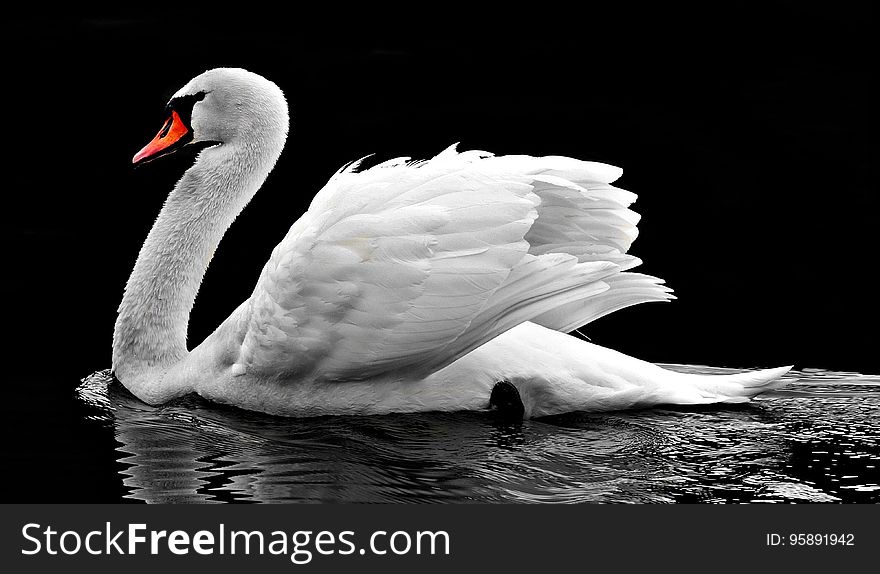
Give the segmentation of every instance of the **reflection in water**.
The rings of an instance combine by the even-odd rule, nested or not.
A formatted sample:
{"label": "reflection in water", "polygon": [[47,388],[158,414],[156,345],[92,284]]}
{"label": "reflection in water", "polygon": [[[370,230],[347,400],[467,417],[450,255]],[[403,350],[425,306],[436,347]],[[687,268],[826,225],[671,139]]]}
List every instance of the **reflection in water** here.
{"label": "reflection in water", "polygon": [[[805,502],[880,502],[880,426],[876,423],[880,408],[880,379],[853,374],[807,371],[789,375],[799,381],[747,405],[719,408],[666,408],[602,414],[576,414],[511,423],[484,413],[426,414],[298,419],[279,418],[216,406],[196,398],[157,408],[140,403],[104,371],[87,378],[77,392],[100,424],[112,425],[118,443],[117,453],[128,498],[152,502]],[[725,369],[669,365],[676,370],[719,373]]]}

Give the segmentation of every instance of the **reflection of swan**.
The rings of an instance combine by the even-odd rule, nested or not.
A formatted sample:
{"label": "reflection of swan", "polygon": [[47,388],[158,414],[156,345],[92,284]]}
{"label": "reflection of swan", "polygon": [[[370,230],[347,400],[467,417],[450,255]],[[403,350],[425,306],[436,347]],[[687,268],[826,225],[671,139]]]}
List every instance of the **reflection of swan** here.
{"label": "reflection of swan", "polygon": [[288,109],[281,90],[264,78],[240,69],[214,69],[195,78],[172,97],[163,129],[132,160],[138,164],[194,143],[207,146],[171,192],[139,255],[120,306],[114,334],[113,368],[118,379],[140,399],[155,405],[194,392],[212,400],[271,413],[298,415],[485,409],[494,385],[504,379],[518,389],[527,417],[579,410],[605,410],[666,403],[740,402],[770,387],[788,368],[714,377],[678,374],[562,334],[622,307],[672,297],[657,278],[626,272],[640,261],[626,253],[636,234],[637,215],[627,208],[636,196],[610,185],[621,173],[616,167],[559,157],[503,156],[448,150],[426,163],[394,160],[357,173],[354,165],[337,172],[271,255],[251,296],[196,349],[186,351],[187,322],[202,278],[222,235],[267,177],[282,150],[288,130]]}
{"label": "reflection of swan", "polygon": [[[478,413],[419,413],[355,417],[279,418],[232,408],[220,408],[194,396],[154,408],[137,400],[104,371],[88,377],[78,390],[79,397],[91,406],[88,417],[111,429],[118,444],[118,460],[127,498],[153,502],[574,502],[662,502],[703,500],[715,486],[735,499],[747,499],[776,480],[793,455],[788,440],[794,431],[815,420],[815,412],[786,408],[784,398],[766,406],[738,405],[722,409],[657,409],[597,414],[580,413],[520,422]],[[821,447],[833,450],[837,434],[810,438],[809,450],[822,438]],[[789,492],[805,477],[795,475],[786,479]],[[825,501],[815,488],[810,500]]]}
{"label": "reflection of swan", "polygon": [[[78,389],[79,396],[114,430],[128,498],[164,503],[253,501],[258,502],[347,502],[462,501],[478,496],[484,501],[503,500],[496,479],[480,467],[499,456],[496,447],[515,451],[517,447],[503,446],[505,442],[516,442],[517,422],[469,413],[440,413],[366,417],[278,418],[240,410],[217,408],[196,398],[154,407],[143,404],[111,380],[106,371],[89,376]],[[527,478],[507,479],[528,482]]]}

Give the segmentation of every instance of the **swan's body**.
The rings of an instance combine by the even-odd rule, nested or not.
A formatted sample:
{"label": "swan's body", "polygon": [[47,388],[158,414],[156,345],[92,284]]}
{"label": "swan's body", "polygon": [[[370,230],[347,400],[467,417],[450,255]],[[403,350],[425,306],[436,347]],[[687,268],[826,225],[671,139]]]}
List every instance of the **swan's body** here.
{"label": "swan's body", "polygon": [[608,410],[665,403],[741,402],[770,387],[788,368],[712,377],[679,374],[563,334],[626,305],[672,298],[659,279],[626,271],[640,262],[626,253],[637,233],[638,216],[627,208],[636,196],[611,185],[621,171],[611,166],[558,157],[502,156],[449,149],[430,161],[414,164],[398,159],[358,173],[353,165],[334,176],[270,256],[252,295],[196,349],[186,351],[187,322],[202,278],[222,235],[266,179],[283,148],[288,128],[288,109],[282,93],[273,83],[243,70],[218,68],[195,78],[172,99],[171,107],[192,105],[190,124],[175,110],[162,132],[134,158],[138,162],[190,141],[218,143],[202,152],[174,188],[142,248],[119,309],[114,338],[113,369],[118,379],[141,399],[154,405],[193,392],[216,401],[276,414],[302,415],[484,409],[494,384],[509,380],[518,390],[528,417],[578,410]]}

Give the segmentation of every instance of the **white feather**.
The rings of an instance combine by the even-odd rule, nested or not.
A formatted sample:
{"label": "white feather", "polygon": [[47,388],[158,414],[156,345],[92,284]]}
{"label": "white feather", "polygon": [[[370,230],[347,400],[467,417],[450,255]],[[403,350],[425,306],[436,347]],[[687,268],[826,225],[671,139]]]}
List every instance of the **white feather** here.
{"label": "white feather", "polygon": [[620,171],[610,166],[561,158],[493,157],[483,152],[458,153],[451,147],[429,161],[412,164],[399,157],[361,172],[342,170],[316,196],[302,223],[295,226],[271,256],[251,299],[249,327],[237,362],[256,375],[273,371],[280,362],[324,380],[366,379],[406,370],[409,376],[430,374],[518,324],[592,298],[609,288],[605,280],[638,261],[624,253],[635,236],[635,215],[622,204],[633,198],[606,185]]}
{"label": "white feather", "polygon": [[563,157],[495,156],[483,151],[458,152],[453,145],[426,162],[397,157],[359,172],[362,159],[338,170],[268,258],[252,294],[217,330],[191,352],[186,347],[187,322],[200,282],[222,235],[267,177],[284,144],[288,127],[288,107],[280,88],[243,69],[216,69],[194,78],[177,95],[202,94],[192,111],[193,141],[221,142],[202,151],[172,191],[142,249],[128,283],[114,331],[113,370],[121,382],[141,399],[156,404],[193,391],[215,401],[272,413],[295,415],[486,409],[493,384],[506,379],[518,387],[528,417],[577,410],[603,410],[672,402],[689,404],[740,401],[772,386],[784,369],[726,377],[698,377],[678,374],[562,334],[618,309],[639,303],[673,298],[658,278],[626,271],[641,262],[627,252],[637,236],[639,216],[628,208],[637,196],[611,184],[622,174],[618,167]]}

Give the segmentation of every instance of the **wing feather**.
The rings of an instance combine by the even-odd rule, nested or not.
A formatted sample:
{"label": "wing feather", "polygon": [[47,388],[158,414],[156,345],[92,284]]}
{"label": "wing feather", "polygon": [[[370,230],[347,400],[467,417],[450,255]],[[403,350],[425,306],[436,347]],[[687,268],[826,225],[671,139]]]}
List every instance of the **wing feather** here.
{"label": "wing feather", "polygon": [[[621,173],[613,166],[560,157],[494,156],[481,151],[457,152],[453,146],[430,160],[416,163],[400,157],[358,172],[359,161],[340,170],[316,196],[309,209],[274,250],[243,313],[241,346],[235,372],[291,379],[307,377],[338,381],[433,372],[521,322],[542,318],[542,324],[569,326],[561,309],[572,312],[568,319],[594,317],[614,309],[647,280],[620,280],[620,272],[640,262],[626,253],[637,234],[638,215],[628,209],[636,195],[610,185]],[[589,301],[605,301],[590,307]]]}

